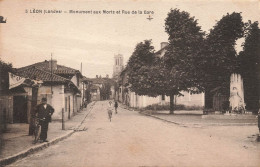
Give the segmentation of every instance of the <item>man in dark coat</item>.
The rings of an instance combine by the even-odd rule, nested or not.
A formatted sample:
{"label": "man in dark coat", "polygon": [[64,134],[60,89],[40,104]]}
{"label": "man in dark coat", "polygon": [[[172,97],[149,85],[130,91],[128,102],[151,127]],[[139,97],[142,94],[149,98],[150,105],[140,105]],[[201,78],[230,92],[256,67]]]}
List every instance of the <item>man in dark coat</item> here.
{"label": "man in dark coat", "polygon": [[42,98],[42,103],[36,106],[36,113],[39,119],[39,124],[41,125],[41,129],[40,140],[42,140],[44,142],[49,142],[45,139],[47,139],[47,135],[48,127],[49,122],[51,122],[51,117],[54,112],[54,108],[51,105],[47,104],[47,100],[46,98]]}

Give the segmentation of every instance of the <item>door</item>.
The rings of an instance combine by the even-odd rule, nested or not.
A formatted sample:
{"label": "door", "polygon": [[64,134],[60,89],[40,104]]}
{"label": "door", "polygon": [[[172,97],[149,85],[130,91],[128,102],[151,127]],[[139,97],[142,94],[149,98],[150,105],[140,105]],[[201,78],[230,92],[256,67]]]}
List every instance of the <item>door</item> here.
{"label": "door", "polygon": [[28,123],[27,114],[27,100],[26,96],[14,96],[13,107],[13,122],[16,123]]}

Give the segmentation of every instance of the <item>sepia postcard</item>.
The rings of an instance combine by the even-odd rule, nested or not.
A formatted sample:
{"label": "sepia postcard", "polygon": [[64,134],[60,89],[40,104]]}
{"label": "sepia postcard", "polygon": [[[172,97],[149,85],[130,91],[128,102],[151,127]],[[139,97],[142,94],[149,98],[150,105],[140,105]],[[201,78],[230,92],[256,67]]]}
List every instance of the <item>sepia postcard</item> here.
{"label": "sepia postcard", "polygon": [[123,166],[136,167],[174,166],[179,167],[185,166],[190,167],[221,167],[260,166],[260,38],[260,0],[102,0],[0,0],[0,166],[19,167],[115,167]]}

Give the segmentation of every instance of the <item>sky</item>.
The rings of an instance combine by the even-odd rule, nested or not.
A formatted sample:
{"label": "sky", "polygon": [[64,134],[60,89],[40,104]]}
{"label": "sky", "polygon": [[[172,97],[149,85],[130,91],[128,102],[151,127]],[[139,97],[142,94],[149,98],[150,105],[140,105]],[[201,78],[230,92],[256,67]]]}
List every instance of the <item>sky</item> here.
{"label": "sky", "polygon": [[[12,63],[15,68],[21,67],[46,60],[50,60],[52,55],[53,59],[57,59],[58,64],[63,65],[80,70],[81,62],[83,75],[91,78],[97,75],[106,76],[106,74],[112,77],[115,53],[124,55],[124,65],[133,52],[136,44],[147,39],[152,39],[152,43],[156,50],[160,50],[160,42],[168,42],[168,36],[164,28],[165,19],[170,9],[178,8],[182,11],[186,11],[197,20],[203,31],[208,32],[222,17],[228,13],[237,12],[242,12],[243,21],[251,20],[260,22],[260,3],[256,0],[204,0],[197,1],[157,0],[127,0],[123,1],[111,0],[101,1],[77,0],[0,0],[0,15],[7,19],[7,23],[0,24],[0,59],[6,62]],[[77,11],[89,11],[89,13],[82,14],[76,13],[70,13],[70,10]],[[49,10],[61,11],[63,13],[43,13]],[[238,51],[241,50],[240,44],[244,41],[240,40],[238,43]],[[105,14],[102,10],[111,11],[115,13]],[[149,15],[153,18],[150,22],[148,19]],[[38,13],[34,12],[37,9]]]}

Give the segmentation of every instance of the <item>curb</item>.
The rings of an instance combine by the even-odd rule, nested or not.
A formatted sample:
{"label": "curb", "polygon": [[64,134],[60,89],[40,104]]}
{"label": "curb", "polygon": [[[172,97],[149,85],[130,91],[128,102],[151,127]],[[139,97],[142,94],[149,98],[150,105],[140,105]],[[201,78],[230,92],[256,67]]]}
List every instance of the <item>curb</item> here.
{"label": "curb", "polygon": [[67,138],[73,134],[75,132],[73,131],[70,132],[60,137],[58,137],[49,142],[40,144],[40,145],[35,146],[28,149],[24,151],[18,153],[14,155],[4,158],[0,160],[0,166],[4,166],[12,163],[18,160],[19,159],[23,158],[36,152],[44,149],[59,142],[60,141],[61,141]]}
{"label": "curb", "polygon": [[168,120],[152,115],[140,112],[138,113],[146,116],[152,117],[156,119],[161,120],[166,122],[171,123],[178,125],[182,127],[188,127],[199,128],[203,126],[203,125],[206,126],[254,126],[258,124],[256,123],[224,123],[226,124],[217,123],[201,124],[196,123],[192,124],[188,124],[180,123]]}
{"label": "curb", "polygon": [[76,126],[73,128],[74,132],[77,131],[84,122],[85,120],[92,110],[94,105],[95,105],[96,102],[93,102],[89,108],[89,112],[85,115],[83,120]]}
{"label": "curb", "polygon": [[188,127],[184,125],[186,124],[183,124],[172,121],[167,120],[156,116],[145,113],[139,112],[137,113],[147,116],[152,117],[156,119],[161,120],[166,122],[171,123],[185,127]]}
{"label": "curb", "polygon": [[[183,124],[172,121],[167,120],[156,116],[150,114],[144,113],[143,112],[139,110],[140,111],[137,110],[133,110],[135,111],[142,115],[148,116],[162,121],[175,124],[176,125],[177,125],[184,127],[188,127],[184,124]],[[120,107],[129,111],[131,111],[130,108],[124,105],[123,106],[121,102],[122,107],[121,105]]]}
{"label": "curb", "polygon": [[76,132],[78,128],[82,125],[86,118],[92,110],[93,106],[96,103],[92,103],[94,104],[91,104],[89,111],[84,118],[73,130],[68,130],[71,132],[66,133],[66,134],[59,137],[55,138],[52,140],[46,143],[43,143],[39,145],[31,147],[26,150],[10,156],[2,159],[0,159],[0,167],[8,165],[12,163],[13,163],[18,160],[26,157],[32,154],[49,147],[50,146],[55,144],[69,137],[75,132]]}

